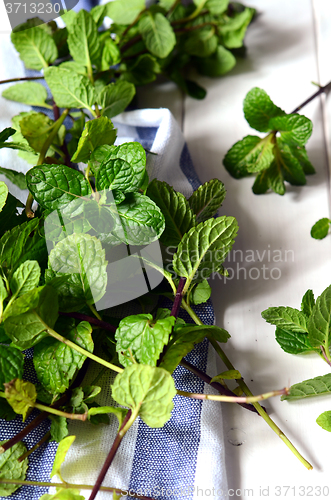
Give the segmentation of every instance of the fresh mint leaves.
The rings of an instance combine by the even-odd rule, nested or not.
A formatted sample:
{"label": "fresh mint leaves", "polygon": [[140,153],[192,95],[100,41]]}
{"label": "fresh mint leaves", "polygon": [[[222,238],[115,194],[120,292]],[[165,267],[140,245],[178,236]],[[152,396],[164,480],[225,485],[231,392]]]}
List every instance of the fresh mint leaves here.
{"label": "fresh mint leaves", "polygon": [[256,194],[263,194],[270,189],[281,196],[286,192],[285,181],[293,185],[303,185],[307,182],[305,176],[314,173],[314,169],[309,161],[305,148],[306,143],[312,132],[312,122],[304,116],[296,114],[286,114],[282,109],[275,105],[265,91],[259,88],[254,88],[247,95],[244,101],[244,111],[245,117],[251,127],[261,132],[269,132],[265,138],[250,135],[239,141],[228,151],[223,160],[224,166],[233,177],[238,179],[253,174],[257,174],[252,190]]}

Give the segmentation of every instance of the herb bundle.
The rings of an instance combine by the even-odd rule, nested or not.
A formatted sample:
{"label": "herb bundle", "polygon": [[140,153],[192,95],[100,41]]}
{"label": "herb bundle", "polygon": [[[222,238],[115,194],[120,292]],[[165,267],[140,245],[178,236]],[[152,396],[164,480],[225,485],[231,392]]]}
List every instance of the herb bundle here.
{"label": "herb bundle", "polygon": [[[118,432],[96,484],[78,486],[62,482],[56,495],[43,495],[43,499],[80,500],[79,489],[92,489],[90,500],[103,488],[117,496],[118,490],[100,486],[125,435],[138,416],[151,428],[163,427],[170,418],[174,396],[235,402],[259,414],[307,468],[311,467],[257,401],[287,393],[287,389],[254,396],[219,346],[231,337],[223,328],[203,324],[192,307],[208,301],[211,291],[207,279],[214,273],[226,274],[223,263],[234,243],[238,228],[236,218],[216,215],[226,195],[223,183],[215,178],[199,187],[188,200],[168,184],[155,179],[150,183],[146,169],[146,152],[138,141],[115,146],[116,132],[111,119],[126,108],[135,95],[135,86],[153,81],[160,72],[173,80],[189,95],[200,98],[206,93],[196,83],[183,77],[190,63],[205,75],[218,76],[232,68],[236,59],[230,50],[241,47],[246,28],[254,15],[254,10],[222,0],[208,0],[184,6],[178,1],[163,0],[147,9],[143,2],[117,2],[77,13],[69,12],[63,15],[67,28],[58,28],[54,21],[45,25],[34,19],[12,33],[12,41],[27,69],[44,70],[42,75],[14,85],[2,93],[5,98],[54,111],[54,119],[39,111],[24,112],[13,118],[13,126],[0,132],[0,147],[14,149],[34,166],[25,175],[3,168],[0,172],[22,189],[27,186],[29,193],[25,208],[9,191],[5,183],[0,182],[0,397],[0,416],[9,420],[20,414],[24,421],[34,407],[42,412],[21,434],[0,445],[0,495],[8,496],[24,483],[29,456],[35,449],[26,450],[22,442],[25,435],[44,418],[51,418],[50,432],[42,440],[52,439],[60,443],[51,476],[57,475],[62,480],[60,467],[75,436],[68,436],[67,419],[88,420],[96,424],[108,423],[109,416],[118,418]],[[150,268],[161,274],[163,281],[153,293],[173,300],[172,308],[153,306],[149,312],[144,309],[150,297],[141,297],[142,312],[116,320],[109,311],[101,316],[98,304],[109,292],[108,263],[116,249],[134,246],[144,248],[159,241],[165,246],[176,246],[176,251],[165,268],[141,251],[136,256],[147,275]],[[117,373],[111,394],[117,406],[100,406],[94,401],[103,388],[97,385],[83,386],[82,381],[88,358]],[[186,361],[184,356],[207,337],[228,369],[212,378]],[[220,395],[198,394],[176,390],[172,374],[179,364],[217,389]],[[22,379],[25,361],[22,351],[34,347],[33,361],[38,383]],[[284,131],[284,135],[303,144],[309,134],[309,123],[304,120],[302,125]],[[114,22],[109,30],[99,30],[105,16],[111,17]],[[194,323],[187,323],[179,317],[180,307],[189,314]],[[50,99],[44,86],[32,80],[44,77],[51,93]],[[232,392],[225,381],[235,379],[238,385]],[[276,114],[274,119],[286,120],[283,128],[289,128],[287,118]],[[77,163],[84,164],[84,173],[74,167]],[[95,355],[96,345],[103,355]],[[39,207],[33,210],[34,199]]]}

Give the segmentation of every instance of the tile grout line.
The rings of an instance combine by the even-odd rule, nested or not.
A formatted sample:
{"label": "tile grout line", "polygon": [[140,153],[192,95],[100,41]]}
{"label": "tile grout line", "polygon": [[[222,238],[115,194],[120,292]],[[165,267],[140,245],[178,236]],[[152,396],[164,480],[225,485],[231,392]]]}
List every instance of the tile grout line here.
{"label": "tile grout line", "polygon": [[[328,194],[329,215],[331,219],[331,151],[330,144],[329,140],[330,134],[327,117],[326,100],[327,96],[323,93],[320,97],[320,105],[322,117],[322,123],[323,137],[325,156],[327,173],[328,185],[327,193]],[[321,71],[320,48],[320,34],[319,13],[318,8],[316,4],[318,0],[311,0],[312,13],[313,17],[313,27],[315,46],[316,62],[317,76],[319,84],[321,84]]]}

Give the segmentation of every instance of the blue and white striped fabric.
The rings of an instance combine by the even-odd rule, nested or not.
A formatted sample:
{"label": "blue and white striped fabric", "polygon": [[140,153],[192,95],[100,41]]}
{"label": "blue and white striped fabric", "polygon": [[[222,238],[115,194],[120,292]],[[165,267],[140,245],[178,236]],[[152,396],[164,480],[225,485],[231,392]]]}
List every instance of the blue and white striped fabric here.
{"label": "blue and white striped fabric", "polygon": [[[161,429],[149,429],[139,418],[127,434],[104,481],[105,485],[132,491],[161,500],[193,500],[207,497],[228,499],[225,463],[221,407],[220,403],[196,401],[176,396],[174,409],[170,421]],[[115,118],[115,125],[118,130],[118,143],[136,140],[157,155],[148,155],[148,170],[150,177],[166,181],[188,197],[200,184],[179,126],[168,109],[146,109],[127,112]],[[93,485],[108,453],[117,431],[117,421],[108,426],[102,425],[96,426],[75,421],[69,424],[70,434],[76,435],[76,439],[67,456],[63,469],[63,477],[69,482]],[[28,475],[28,480],[48,481],[57,445],[53,442],[31,454]],[[19,76],[23,68],[10,44],[8,36],[1,35],[0,46],[0,79]],[[214,351],[208,347],[208,341],[203,341],[186,359],[213,377],[217,372]],[[211,388],[182,367],[178,367],[174,374],[175,384],[178,389],[194,392],[214,392]],[[24,106],[0,99],[0,129],[10,125],[10,118],[21,111]],[[25,171],[30,167],[16,157],[16,152],[1,150],[1,166]],[[4,440],[17,433],[32,419],[33,414],[24,425],[19,418],[9,423],[0,421],[0,439]],[[38,500],[47,488],[21,487],[13,496],[13,500]],[[103,390],[98,401],[101,405],[113,404],[111,397],[111,379],[106,375],[97,383],[102,383]],[[23,440],[29,449],[48,431],[48,420]],[[214,324],[214,317],[212,304],[197,306],[195,311],[206,324]],[[84,383],[89,384],[100,371],[92,362]],[[5,59],[10,54],[13,69],[9,75]],[[109,493],[99,492],[97,500],[109,500]],[[25,376],[33,381],[33,366],[29,362],[29,372]],[[88,500],[89,492],[82,489],[81,493]],[[9,183],[13,194],[19,195]]]}

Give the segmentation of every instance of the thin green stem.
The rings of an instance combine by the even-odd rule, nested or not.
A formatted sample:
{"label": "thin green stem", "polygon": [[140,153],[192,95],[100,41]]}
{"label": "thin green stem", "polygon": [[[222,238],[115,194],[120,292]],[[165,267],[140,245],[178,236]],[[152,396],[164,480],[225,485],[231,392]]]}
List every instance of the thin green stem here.
{"label": "thin green stem", "polygon": [[[93,485],[79,484],[75,484],[66,482],[64,483],[42,482],[33,481],[25,480],[8,479],[0,478],[0,484],[12,484],[24,486],[47,487],[54,487],[64,489],[92,490],[94,486]],[[116,493],[120,494],[125,492],[125,488],[121,489],[113,487],[100,486],[102,487],[98,488],[102,491],[109,492],[111,493],[115,491]],[[143,500],[153,500],[152,498],[143,496],[130,490],[130,497],[137,498]]]}
{"label": "thin green stem", "polygon": [[123,368],[121,368],[113,364],[108,362],[88,351],[79,346],[68,339],[59,334],[51,328],[38,316],[39,320],[45,325],[47,333],[54,338],[55,338],[61,342],[87,357],[108,368],[119,373],[123,372]]}
{"label": "thin green stem", "polygon": [[85,421],[87,418],[87,414],[76,414],[64,412],[44,405],[42,404],[36,403],[35,402],[34,407],[42,411],[44,411],[61,417],[68,418],[74,420],[78,420]]}
{"label": "thin green stem", "polygon": [[48,431],[38,443],[30,449],[24,453],[17,459],[19,461],[17,462],[22,462],[24,459],[28,457],[35,451],[39,448],[50,439],[51,435],[50,431]]}
{"label": "thin green stem", "polygon": [[264,400],[272,397],[281,395],[288,394],[288,387],[283,389],[274,391],[254,396],[234,396],[216,395],[196,393],[189,393],[191,392],[177,390],[177,395],[194,399],[216,401],[234,403],[254,403],[258,401]]}
{"label": "thin green stem", "polygon": [[28,195],[25,207],[25,212],[27,217],[30,218],[34,218],[34,213],[32,210],[32,206],[34,199],[32,194],[30,192],[29,195]]}
{"label": "thin green stem", "polygon": [[89,307],[91,311],[96,317],[98,320],[102,321],[102,318],[95,308],[94,305],[90,304],[89,303]]}
{"label": "thin green stem", "polygon": [[[253,405],[259,414],[266,422],[270,427],[286,445],[306,468],[309,470],[313,469],[313,467],[299,452],[283,432],[273,421],[270,417],[257,401],[253,403]],[[228,370],[234,370],[235,368],[217,342],[213,339],[209,339],[212,345],[224,363]],[[203,324],[199,318],[183,299],[182,306],[196,323],[196,324],[201,325]],[[239,386],[247,396],[251,397],[254,395],[250,390],[246,384],[243,379],[238,379],[237,382]]]}

